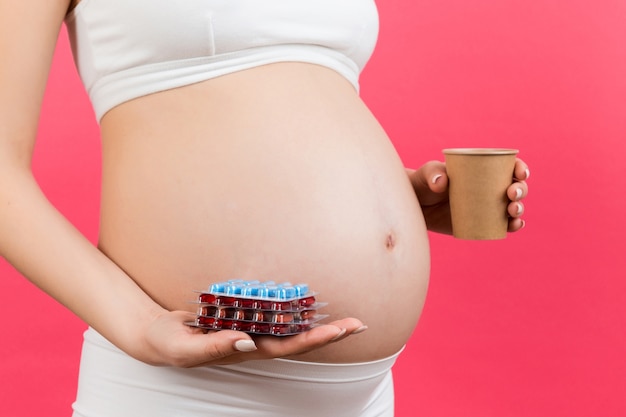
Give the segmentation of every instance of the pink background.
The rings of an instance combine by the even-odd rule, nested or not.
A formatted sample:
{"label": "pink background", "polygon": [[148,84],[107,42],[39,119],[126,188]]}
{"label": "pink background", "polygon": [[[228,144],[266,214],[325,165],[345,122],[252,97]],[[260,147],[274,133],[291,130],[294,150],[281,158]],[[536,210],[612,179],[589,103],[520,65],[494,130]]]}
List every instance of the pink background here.
{"label": "pink background", "polygon": [[[459,146],[517,147],[531,167],[531,193],[527,200],[527,229],[500,242],[468,242],[432,235],[432,282],[423,317],[396,368],[397,416],[569,416],[626,416],[626,286],[623,247],[626,180],[622,166],[626,143],[626,3],[622,0],[581,1],[442,0],[379,1],[381,28],[379,47],[362,77],[362,95],[386,128],[406,164],[415,167],[429,159],[441,159],[441,148]],[[85,325],[22,278],[5,262],[0,260],[0,330],[0,416],[69,415],[74,394],[81,337]],[[51,74],[34,166],[46,194],[94,242],[97,231],[99,164],[97,127],[73,68],[64,32]]]}

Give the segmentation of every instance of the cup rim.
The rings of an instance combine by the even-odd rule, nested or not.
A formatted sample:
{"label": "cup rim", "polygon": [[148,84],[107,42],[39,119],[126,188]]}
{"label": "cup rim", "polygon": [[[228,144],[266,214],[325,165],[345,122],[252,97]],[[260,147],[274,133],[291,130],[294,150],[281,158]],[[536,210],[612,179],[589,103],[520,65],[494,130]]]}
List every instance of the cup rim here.
{"label": "cup rim", "polygon": [[514,155],[519,153],[519,150],[515,149],[505,148],[447,148],[442,151],[444,154],[459,155]]}

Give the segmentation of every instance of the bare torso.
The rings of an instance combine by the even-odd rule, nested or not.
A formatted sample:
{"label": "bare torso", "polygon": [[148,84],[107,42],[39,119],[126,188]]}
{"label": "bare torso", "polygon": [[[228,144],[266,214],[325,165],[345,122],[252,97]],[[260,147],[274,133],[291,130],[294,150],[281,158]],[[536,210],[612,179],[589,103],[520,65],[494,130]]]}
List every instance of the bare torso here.
{"label": "bare torso", "polygon": [[332,318],[357,317],[369,326],[369,330],[296,359],[325,362],[352,362],[372,360],[396,353],[406,342],[414,328],[423,305],[429,274],[429,249],[423,217],[405,171],[389,139],[348,82],[333,71],[311,64],[280,63],[240,72],[193,85],[140,98],[115,107],[102,119],[103,175],[100,248],[122,268],[154,299],[166,308],[194,311],[194,290],[207,288],[211,283],[233,278],[306,282],[319,293],[318,299],[330,303],[322,310]]}

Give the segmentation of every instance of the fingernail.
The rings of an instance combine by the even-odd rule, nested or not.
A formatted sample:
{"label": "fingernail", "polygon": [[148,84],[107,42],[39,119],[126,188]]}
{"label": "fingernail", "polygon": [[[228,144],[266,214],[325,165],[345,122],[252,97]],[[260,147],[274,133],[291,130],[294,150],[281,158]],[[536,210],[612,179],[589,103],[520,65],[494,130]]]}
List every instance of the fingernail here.
{"label": "fingernail", "polygon": [[523,192],[521,188],[517,188],[515,192],[516,194],[516,199],[519,200],[522,196]]}
{"label": "fingernail", "polygon": [[363,332],[367,330],[368,328],[368,326],[367,325],[363,325],[352,332],[351,334],[358,334]]}
{"label": "fingernail", "polygon": [[335,341],[342,337],[346,332],[347,330],[344,328],[342,328],[340,332],[334,337],[331,340],[331,341]]}
{"label": "fingernail", "polygon": [[521,225],[520,230],[524,228],[526,224],[526,223],[523,219]]}
{"label": "fingernail", "polygon": [[528,168],[526,170],[525,168],[526,180],[529,178],[530,174],[530,172]]}
{"label": "fingernail", "polygon": [[523,212],[523,207],[522,205],[518,203],[517,206],[517,214],[518,216],[522,214]]}
{"label": "fingernail", "polygon": [[437,182],[442,176],[442,174],[438,174],[434,176],[431,181],[433,184],[437,183]]}
{"label": "fingernail", "polygon": [[257,348],[253,340],[245,339],[241,340],[239,340],[235,342],[234,347],[237,351],[244,352],[249,352],[257,350]]}

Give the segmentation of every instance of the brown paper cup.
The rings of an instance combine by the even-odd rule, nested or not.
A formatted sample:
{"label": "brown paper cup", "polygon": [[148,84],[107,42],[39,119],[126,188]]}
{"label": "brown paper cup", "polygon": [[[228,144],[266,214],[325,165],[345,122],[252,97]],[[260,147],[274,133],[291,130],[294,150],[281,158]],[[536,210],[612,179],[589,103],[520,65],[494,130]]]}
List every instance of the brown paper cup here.
{"label": "brown paper cup", "polygon": [[482,148],[457,148],[442,150],[445,156],[447,173],[449,178],[450,207],[451,211],[453,236],[460,239],[481,240],[503,239],[507,236],[508,220],[507,207],[509,200],[506,194],[507,188],[512,184],[515,161],[518,150],[512,149]]}

